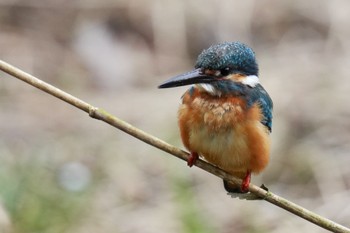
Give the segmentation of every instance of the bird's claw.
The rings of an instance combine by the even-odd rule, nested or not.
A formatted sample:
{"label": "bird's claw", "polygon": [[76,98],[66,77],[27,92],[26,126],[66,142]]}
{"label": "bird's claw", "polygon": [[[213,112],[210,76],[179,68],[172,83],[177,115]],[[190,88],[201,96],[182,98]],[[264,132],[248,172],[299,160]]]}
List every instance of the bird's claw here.
{"label": "bird's claw", "polygon": [[189,156],[187,161],[187,165],[190,167],[192,167],[198,159],[199,158],[198,153],[194,152],[191,152]]}

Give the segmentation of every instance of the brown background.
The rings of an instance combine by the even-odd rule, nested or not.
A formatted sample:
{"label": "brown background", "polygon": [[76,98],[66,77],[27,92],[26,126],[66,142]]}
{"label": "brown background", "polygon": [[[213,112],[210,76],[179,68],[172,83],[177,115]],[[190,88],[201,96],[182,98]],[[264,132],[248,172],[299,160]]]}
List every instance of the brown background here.
{"label": "brown background", "polygon": [[[264,183],[274,192],[340,223],[350,226],[350,169],[349,72],[350,62],[350,2],[345,0],[278,1],[268,0],[231,1],[169,0],[92,0],[80,1],[0,0],[0,58],[96,106],[101,107],[142,129],[175,145],[182,147],[176,123],[177,107],[186,88],[160,90],[155,87],[171,76],[192,69],[197,55],[205,48],[214,43],[239,40],[248,44],[255,50],[260,66],[261,81],[274,100],[273,147],[270,165],[262,174],[253,178],[254,184]],[[265,202],[234,200],[227,196],[219,179],[196,168],[189,169],[184,162],[170,156],[100,122],[92,120],[84,113],[7,75],[0,73],[0,196],[2,207],[0,214],[0,232],[46,232],[50,233],[67,232],[77,233],[96,232],[284,232],[327,232],[311,224]]]}

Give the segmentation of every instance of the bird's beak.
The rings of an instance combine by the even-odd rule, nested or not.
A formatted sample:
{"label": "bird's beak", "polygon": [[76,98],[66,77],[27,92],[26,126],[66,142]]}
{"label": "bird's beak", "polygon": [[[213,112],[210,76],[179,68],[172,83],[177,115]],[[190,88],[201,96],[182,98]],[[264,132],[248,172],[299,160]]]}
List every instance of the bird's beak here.
{"label": "bird's beak", "polygon": [[166,81],[157,87],[160,88],[168,88],[182,86],[199,83],[208,83],[212,82],[216,80],[214,76],[207,75],[202,73],[201,69],[196,69],[187,73],[176,76]]}

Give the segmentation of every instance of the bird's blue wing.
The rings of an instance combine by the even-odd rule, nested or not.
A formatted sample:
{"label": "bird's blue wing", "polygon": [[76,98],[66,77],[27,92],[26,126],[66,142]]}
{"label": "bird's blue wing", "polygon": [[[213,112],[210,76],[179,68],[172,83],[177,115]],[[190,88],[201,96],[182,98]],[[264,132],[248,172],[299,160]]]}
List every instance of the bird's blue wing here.
{"label": "bird's blue wing", "polygon": [[263,118],[261,121],[262,124],[266,126],[269,130],[271,133],[272,129],[272,119],[273,103],[270,97],[264,88],[259,84],[258,85],[251,89],[251,92],[249,96],[248,105],[252,105],[256,103],[258,103],[261,109],[262,115],[263,113]]}

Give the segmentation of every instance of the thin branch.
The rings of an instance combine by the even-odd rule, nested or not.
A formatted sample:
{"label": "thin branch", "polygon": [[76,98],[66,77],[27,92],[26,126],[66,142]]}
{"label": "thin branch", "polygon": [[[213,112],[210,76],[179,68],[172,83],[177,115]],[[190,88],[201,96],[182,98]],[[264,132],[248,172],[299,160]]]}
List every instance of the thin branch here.
{"label": "thin branch", "polygon": [[[101,120],[150,145],[158,148],[183,160],[187,160],[189,154],[186,152],[163,141],[141,130],[101,109],[95,107],[39,79],[5,62],[0,60],[0,70],[48,93],[88,113],[93,118]],[[350,229],[321,216],[300,206],[269,191],[267,191],[253,184],[249,184],[249,191],[262,199],[282,208],[323,228],[333,232],[346,233],[350,233]],[[217,167],[214,166],[202,160],[199,160],[194,164],[198,167],[214,175],[234,183],[240,185],[242,181],[236,178]]]}

